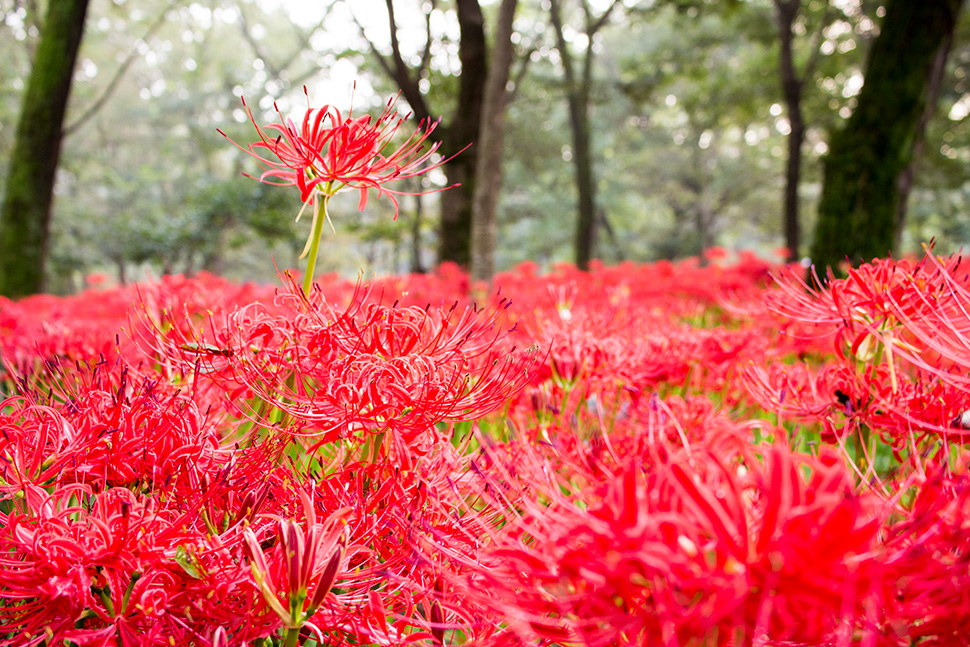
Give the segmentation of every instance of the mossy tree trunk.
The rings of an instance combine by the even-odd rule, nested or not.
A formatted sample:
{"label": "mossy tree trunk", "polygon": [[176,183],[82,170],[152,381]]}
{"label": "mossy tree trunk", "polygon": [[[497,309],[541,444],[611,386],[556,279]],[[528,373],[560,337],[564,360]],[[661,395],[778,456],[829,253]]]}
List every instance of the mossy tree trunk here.
{"label": "mossy tree trunk", "polygon": [[847,258],[852,264],[883,256],[892,251],[900,223],[896,221],[899,178],[911,159],[918,125],[926,107],[930,72],[939,50],[953,32],[963,0],[889,0],[879,36],[872,45],[862,90],[856,108],[843,129],[833,134],[825,163],[823,187],[811,256],[820,273],[826,267],[835,268]]}
{"label": "mossy tree trunk", "polygon": [[83,33],[88,0],[52,0],[49,4],[43,30],[37,47],[23,100],[7,177],[0,219],[0,294],[16,297],[38,292],[43,289],[54,182],[60,154],[64,120],[76,59]]}

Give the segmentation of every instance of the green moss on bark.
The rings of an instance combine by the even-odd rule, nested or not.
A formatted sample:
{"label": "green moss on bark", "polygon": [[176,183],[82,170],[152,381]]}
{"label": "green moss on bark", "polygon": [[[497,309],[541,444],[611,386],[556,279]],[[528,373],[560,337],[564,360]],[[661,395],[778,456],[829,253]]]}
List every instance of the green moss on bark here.
{"label": "green moss on bark", "polygon": [[843,129],[833,134],[824,167],[824,181],[811,257],[818,268],[835,267],[847,258],[854,264],[891,253],[896,237],[896,208],[899,198],[898,179],[912,157],[914,139],[920,118],[925,108],[930,70],[939,49],[954,28],[963,0],[889,0],[880,33],[871,49],[865,80],[856,108]]}
{"label": "green moss on bark", "polygon": [[75,63],[83,32],[88,0],[57,0],[50,2],[44,28],[39,41],[23,101],[7,178],[2,209],[0,213],[0,294],[16,297],[42,291],[54,183],[61,145],[63,124]]}

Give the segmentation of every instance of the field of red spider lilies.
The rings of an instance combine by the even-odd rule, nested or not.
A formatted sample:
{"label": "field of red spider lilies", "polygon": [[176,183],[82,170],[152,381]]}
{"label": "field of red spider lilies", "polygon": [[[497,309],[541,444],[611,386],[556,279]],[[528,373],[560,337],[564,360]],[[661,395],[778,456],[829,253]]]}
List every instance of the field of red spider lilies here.
{"label": "field of red spider lilies", "polygon": [[970,642],[970,493],[965,436],[970,425],[970,280],[960,259],[927,256],[920,261],[877,261],[821,288],[784,269],[743,255],[735,264],[663,263],[597,268],[586,274],[564,266],[544,277],[527,265],[497,277],[495,295],[449,266],[433,274],[352,283],[324,276],[307,295],[286,276],[276,288],[233,284],[212,276],[178,277],[62,298],[43,296],[0,302],[0,640],[2,645],[648,645],[962,645]]}

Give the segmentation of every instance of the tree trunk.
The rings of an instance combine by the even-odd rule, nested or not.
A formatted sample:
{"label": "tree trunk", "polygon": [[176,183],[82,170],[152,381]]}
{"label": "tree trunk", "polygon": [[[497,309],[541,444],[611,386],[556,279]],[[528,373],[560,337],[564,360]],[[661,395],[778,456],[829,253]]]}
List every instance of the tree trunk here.
{"label": "tree trunk", "polygon": [[[469,266],[473,195],[476,169],[474,152],[466,152],[448,163],[443,167],[448,185],[453,187],[441,193],[440,202],[441,213],[439,227],[438,262],[452,262],[464,267]],[[452,148],[443,146],[442,150],[447,154],[455,152]]]}
{"label": "tree trunk", "polygon": [[[595,251],[596,225],[595,196],[588,113],[588,84],[585,73],[581,80],[577,79],[564,29],[559,0],[551,0],[549,4],[551,20],[554,26],[564,73],[572,146],[572,157],[577,193],[577,221],[575,237],[575,261],[578,269],[587,270]],[[592,70],[592,38],[589,34],[589,40],[584,59],[584,70]]]}
{"label": "tree trunk", "polygon": [[116,257],[112,259],[115,263],[117,268],[118,281],[120,285],[127,285],[127,267],[125,262],[123,258],[119,257]]}
{"label": "tree trunk", "polygon": [[[469,265],[473,196],[477,171],[476,154],[458,153],[478,139],[481,121],[487,65],[487,51],[483,15],[478,0],[456,0],[457,16],[460,30],[459,53],[461,69],[457,104],[450,122],[439,126],[431,135],[432,140],[441,143],[441,154],[452,159],[442,167],[449,185],[461,184],[442,193],[438,261],[452,261],[464,266]],[[434,120],[419,83],[430,59],[433,46],[430,33],[431,15],[427,15],[428,41],[418,67],[413,70],[405,60],[401,50],[393,0],[385,0],[390,33],[391,57],[387,60],[371,42],[370,48],[380,66],[391,80],[396,83],[413,112],[413,117],[417,122]],[[362,36],[367,39],[363,26],[358,22]]]}
{"label": "tree trunk", "polygon": [[[214,240],[209,241],[208,250],[205,244],[199,245],[202,249],[200,266],[200,270],[216,275],[223,275],[226,270],[225,256],[228,245],[229,234],[233,221],[233,214],[226,212],[208,214],[206,226],[211,232],[213,228],[216,232]],[[186,274],[193,275],[191,268],[193,254],[187,253]]]}
{"label": "tree trunk", "polygon": [[588,107],[582,98],[574,95],[569,97],[569,110],[573,144],[574,167],[578,194],[576,239],[575,244],[576,264],[581,269],[586,270],[594,256],[596,247],[596,210],[595,185],[589,126]]}
{"label": "tree trunk", "polygon": [[502,0],[499,11],[485,91],[482,123],[477,150],[479,175],[474,192],[471,246],[471,279],[479,281],[489,281],[495,272],[494,258],[496,245],[496,211],[503,178],[502,162],[507,89],[513,55],[512,33],[517,0]]}
{"label": "tree trunk", "polygon": [[790,0],[786,2],[776,0],[777,18],[780,41],[780,66],[783,94],[790,124],[784,195],[784,225],[785,245],[788,251],[786,259],[790,262],[798,260],[800,243],[799,188],[802,158],[801,150],[805,135],[805,129],[801,106],[803,80],[799,78],[795,70],[792,47],[794,38],[793,27],[800,4],[800,0]]}
{"label": "tree trunk", "polygon": [[863,87],[856,108],[844,128],[832,136],[829,154],[825,161],[824,180],[812,257],[818,268],[835,267],[846,258],[855,263],[886,255],[893,247],[896,238],[900,175],[911,160],[918,123],[927,105],[927,85],[938,50],[954,30],[962,0],[889,0],[880,33],[872,46]]}
{"label": "tree trunk", "polygon": [[900,175],[898,185],[899,195],[897,203],[895,222],[896,227],[893,250],[898,253],[900,250],[910,194],[914,185],[917,168],[925,147],[926,131],[929,122],[933,115],[940,93],[948,56],[953,43],[954,35],[952,31],[938,50],[931,72],[927,90],[927,102],[917,127],[913,148],[913,154],[907,166]]}
{"label": "tree trunk", "polygon": [[615,259],[618,263],[626,260],[627,256],[624,246],[621,242],[604,209],[599,208],[597,214],[598,226],[602,226],[614,251]]}
{"label": "tree trunk", "polygon": [[[575,239],[575,262],[579,269],[586,270],[594,254],[596,228],[595,197],[588,117],[588,87],[576,77],[571,54],[565,35],[559,0],[551,0],[549,4],[551,21],[554,27],[564,75],[571,136],[573,148],[572,157],[577,193],[577,221]],[[592,41],[589,37],[589,44],[585,53],[584,70],[591,69]]]}
{"label": "tree trunk", "polygon": [[594,20],[589,4],[584,0],[583,7],[586,18],[586,37],[588,44],[584,53],[581,78],[577,78],[573,65],[571,52],[565,35],[559,0],[549,0],[550,15],[555,31],[558,48],[563,67],[573,148],[572,153],[577,189],[577,224],[575,242],[575,258],[578,269],[586,270],[595,253],[596,241],[596,185],[593,163],[591,135],[589,123],[590,93],[592,82],[593,46],[594,36],[607,22],[611,13],[619,4],[618,0],[614,0],[599,17]]}
{"label": "tree trunk", "polygon": [[420,185],[419,183],[414,196],[414,210],[410,230],[410,273],[422,274],[427,271],[422,261],[421,246],[421,232],[423,220],[423,200],[420,192]]}
{"label": "tree trunk", "polygon": [[[446,155],[454,155],[470,144],[478,140],[481,126],[487,68],[487,47],[485,38],[484,19],[478,0],[456,0],[460,33],[459,56],[461,63],[461,70],[458,102],[441,150]],[[449,182],[462,184],[445,192],[441,196],[441,217],[439,247],[439,261],[451,261],[468,268],[471,258],[471,236],[473,212],[473,201],[478,167],[476,155],[467,151],[446,164],[445,171]]]}
{"label": "tree trunk", "polygon": [[0,211],[0,293],[15,297],[38,292],[43,289],[53,191],[61,146],[64,121],[77,53],[82,39],[88,0],[52,0],[49,4],[45,23],[33,62],[23,101],[7,178],[3,205]]}

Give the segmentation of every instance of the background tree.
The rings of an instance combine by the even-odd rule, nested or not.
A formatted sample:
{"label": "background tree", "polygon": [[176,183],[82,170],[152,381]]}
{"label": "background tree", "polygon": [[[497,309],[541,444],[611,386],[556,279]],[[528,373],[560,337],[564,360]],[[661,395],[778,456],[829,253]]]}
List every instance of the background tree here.
{"label": "background tree", "polygon": [[44,286],[44,272],[48,245],[54,184],[60,154],[64,122],[78,50],[83,36],[88,0],[58,0],[49,3],[41,37],[36,50],[21,109],[15,142],[7,175],[3,204],[0,214],[0,294],[20,296],[40,291]]}
{"label": "background tree", "polygon": [[473,280],[489,280],[494,273],[495,265],[494,259],[496,240],[496,209],[501,191],[503,167],[502,161],[505,124],[506,105],[511,67],[514,55],[513,26],[517,0],[502,0],[498,11],[483,104],[483,119],[476,151],[479,174],[474,193],[471,245],[471,261],[470,272]]}
{"label": "background tree", "polygon": [[[626,128],[617,140],[607,160],[613,166],[605,181],[614,187],[603,191],[604,199],[637,188],[642,192],[643,210],[667,214],[660,222],[654,222],[652,235],[639,224],[614,207],[618,238],[626,242],[630,258],[643,257],[637,251],[641,238],[651,238],[647,248],[653,256],[674,257],[699,253],[714,245],[736,246],[738,238],[752,241],[772,230],[779,236],[780,187],[783,149],[779,146],[786,128],[778,100],[777,81],[767,72],[775,65],[777,41],[769,5],[756,11],[747,8],[699,7],[694,11],[667,4],[628,20],[622,35],[616,29],[611,48],[620,51],[622,91],[634,103],[627,111],[637,116],[636,127]],[[616,181],[626,177],[627,187]]]}
{"label": "background tree", "polygon": [[955,29],[946,34],[931,66],[926,89],[926,101],[921,115],[916,125],[911,158],[900,174],[897,184],[899,193],[896,203],[895,230],[893,249],[898,250],[900,246],[911,194],[914,186],[917,170],[924,153],[928,126],[934,115],[941,92],[947,63],[954,41]]}
{"label": "background tree", "polygon": [[970,11],[962,11],[939,87],[938,109],[923,111],[929,117],[922,143],[922,149],[901,177],[901,181],[912,180],[908,199],[905,205],[906,213],[900,235],[899,248],[904,251],[918,249],[921,243],[936,238],[935,250],[941,253],[951,253],[963,247],[970,238],[970,220],[965,215],[970,212],[970,184],[968,180],[967,147],[970,143],[970,39]]}
{"label": "background tree", "polygon": [[[442,193],[438,261],[450,261],[468,267],[470,258],[473,199],[477,175],[477,156],[473,153],[458,154],[478,138],[482,121],[487,65],[487,51],[484,16],[478,0],[455,0],[455,12],[458,28],[457,56],[459,64],[452,77],[458,84],[454,91],[452,116],[432,133],[431,139],[440,142],[442,155],[452,159],[444,166],[448,184],[461,185]],[[442,43],[435,39],[432,28],[432,16],[439,11],[437,0],[425,3],[425,43],[422,51],[410,59],[418,61],[416,65],[409,65],[400,38],[400,29],[393,0],[386,0],[390,52],[384,55],[372,39],[367,39],[368,46],[380,68],[399,89],[411,108],[416,121],[436,121],[438,113],[432,110],[427,97],[434,51]],[[366,31],[358,20],[361,34],[366,38]]]}
{"label": "background tree", "polygon": [[[571,151],[574,168],[577,197],[577,219],[575,239],[575,262],[580,269],[586,269],[595,252],[598,209],[596,201],[596,180],[593,161],[592,136],[590,124],[590,94],[593,82],[593,64],[596,41],[600,31],[608,22],[613,11],[621,4],[618,0],[614,0],[597,16],[588,0],[581,0],[580,5],[583,17],[583,31],[574,30],[568,37],[560,0],[549,0],[549,10],[561,62],[566,98],[569,111],[569,123],[573,146]],[[569,41],[578,42],[581,46],[581,67],[577,73]]]}
{"label": "background tree", "polygon": [[[58,171],[47,264],[47,290],[76,291],[90,272],[106,273],[115,280],[139,280],[164,272],[217,271],[233,279],[277,280],[267,249],[281,267],[295,266],[306,222],[292,223],[298,204],[289,190],[261,185],[239,175],[254,170],[215,130],[219,127],[239,142],[254,134],[238,97],[244,96],[260,124],[277,120],[274,100],[285,116],[300,116],[307,105],[301,86],[307,84],[312,105],[331,103],[359,114],[377,112],[398,87],[377,64],[350,19],[352,8],[386,61],[392,61],[385,0],[371,6],[334,0],[302,6],[258,0],[129,0],[91,4],[75,72]],[[623,29],[601,29],[594,40],[589,102],[600,240],[595,254],[606,262],[684,257],[711,245],[768,255],[785,243],[781,213],[791,123],[779,78],[779,36],[775,0],[717,3],[694,0],[623,1]],[[496,206],[495,271],[529,260],[542,269],[575,259],[575,151],[559,50],[547,3],[518,2],[511,37],[515,52],[501,161],[505,171]],[[803,0],[792,26],[794,66],[805,84],[801,99],[805,130],[799,198],[803,233],[813,229],[829,132],[841,129],[858,104],[867,52],[876,35],[881,0],[833,3]],[[938,251],[951,252],[970,237],[965,216],[970,207],[970,21],[965,11],[940,83],[940,109],[929,118],[901,244],[905,252],[936,235]],[[449,192],[403,198],[397,221],[387,200],[372,201],[358,214],[353,194],[339,195],[322,270],[329,272],[395,272],[429,268],[437,250],[438,208]],[[451,116],[460,90],[460,26],[454,1],[397,0],[394,4],[401,56],[414,75],[432,114]],[[33,52],[40,42],[42,20],[24,0],[0,0],[0,175],[6,176]],[[560,0],[564,30],[578,76],[586,48],[584,12],[576,0]],[[448,184],[442,172],[399,187],[411,193]],[[486,26],[495,28],[501,2],[481,2]],[[462,157],[480,155],[490,137],[483,133]],[[608,3],[589,0],[598,15]],[[803,71],[813,58],[817,61],[810,76]]]}
{"label": "background tree", "polygon": [[896,238],[900,175],[911,161],[918,125],[927,104],[928,80],[939,51],[955,28],[963,0],[927,0],[920,2],[888,0],[880,33],[872,47],[858,104],[845,126],[832,135],[827,159],[815,238],[811,256],[817,267],[835,267],[847,257],[853,263],[884,255],[892,251]]}
{"label": "background tree", "polygon": [[[128,0],[123,4],[93,5],[72,97],[85,115],[117,78],[117,87],[94,115],[66,137],[59,181],[59,199],[53,224],[49,285],[56,290],[71,290],[82,284],[85,270],[113,271],[118,280],[140,280],[163,271],[195,273],[209,265],[229,277],[272,280],[276,272],[264,259],[267,249],[283,267],[296,266],[293,250],[307,222],[292,223],[300,202],[287,189],[265,186],[258,191],[240,174],[253,171],[217,131],[219,127],[238,141],[249,141],[253,132],[239,97],[244,95],[261,123],[275,121],[274,99],[288,116],[305,106],[301,83],[317,84],[312,76],[339,63],[331,52],[315,53],[309,42],[323,35],[319,19],[295,25],[283,12],[266,12],[258,2],[209,0],[175,4],[163,13],[163,24],[153,30],[162,8],[148,0]],[[344,262],[342,247],[321,261],[329,272]],[[262,221],[272,216],[289,233],[287,241]],[[134,52],[126,73],[119,78],[115,69]],[[274,201],[289,202],[288,210]]]}
{"label": "background tree", "polygon": [[795,38],[799,15],[803,8],[803,0],[774,0],[779,40],[779,65],[782,89],[788,117],[790,131],[788,135],[788,153],[786,165],[783,215],[785,246],[788,251],[787,260],[794,261],[800,258],[801,237],[800,232],[800,202],[799,191],[806,127],[802,104],[802,96],[807,82],[812,78],[821,53],[819,47],[821,34],[835,14],[827,2],[820,18],[816,17],[811,34],[810,55],[799,72],[795,57]]}

